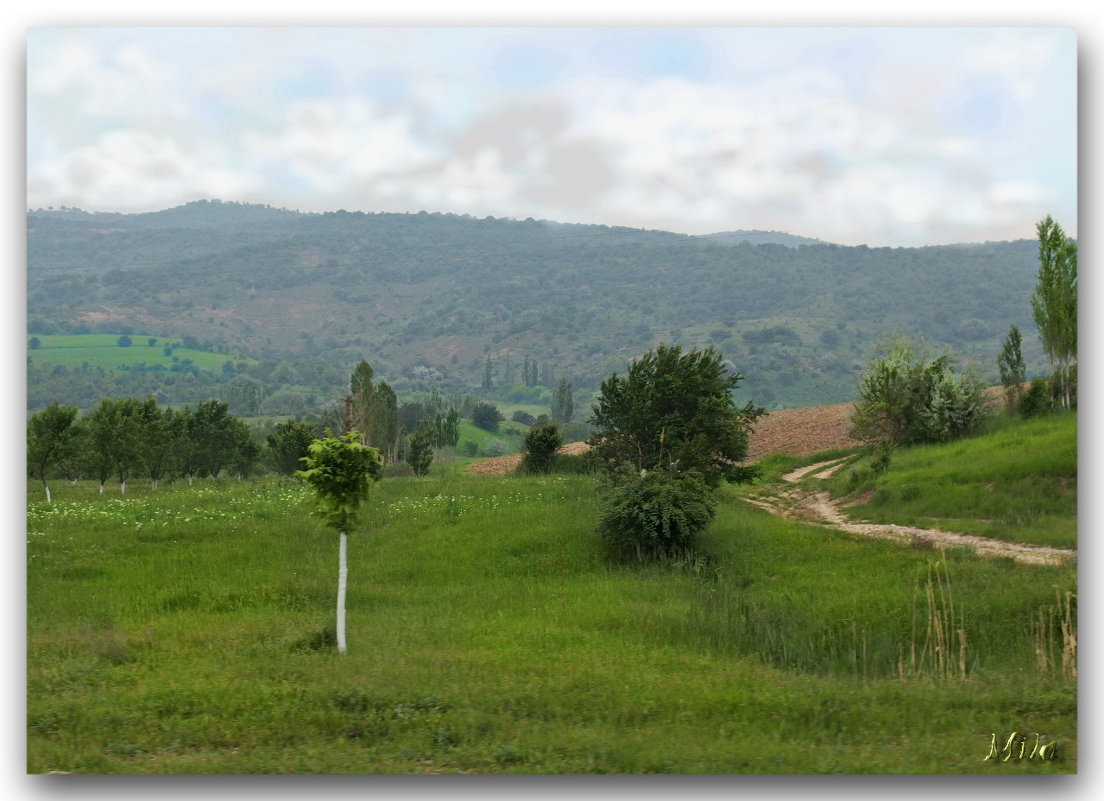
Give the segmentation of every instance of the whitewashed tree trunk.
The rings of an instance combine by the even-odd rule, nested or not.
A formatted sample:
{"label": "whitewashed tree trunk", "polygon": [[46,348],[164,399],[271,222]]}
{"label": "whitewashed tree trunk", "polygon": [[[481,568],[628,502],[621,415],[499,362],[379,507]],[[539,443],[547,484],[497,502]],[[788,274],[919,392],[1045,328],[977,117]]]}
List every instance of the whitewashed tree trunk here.
{"label": "whitewashed tree trunk", "polygon": [[122,479],[120,483],[120,493],[121,495],[125,495],[126,487],[126,479]]}
{"label": "whitewashed tree trunk", "polygon": [[339,555],[339,577],[337,601],[337,621],[336,626],[337,648],[339,653],[346,653],[345,612],[345,602],[347,579],[347,535],[343,530],[340,534]]}
{"label": "whitewashed tree trunk", "polygon": [[104,494],[105,490],[105,486],[104,482],[100,482],[99,487],[99,494]]}
{"label": "whitewashed tree trunk", "polygon": [[47,503],[52,503],[51,491],[48,485],[43,481]]}

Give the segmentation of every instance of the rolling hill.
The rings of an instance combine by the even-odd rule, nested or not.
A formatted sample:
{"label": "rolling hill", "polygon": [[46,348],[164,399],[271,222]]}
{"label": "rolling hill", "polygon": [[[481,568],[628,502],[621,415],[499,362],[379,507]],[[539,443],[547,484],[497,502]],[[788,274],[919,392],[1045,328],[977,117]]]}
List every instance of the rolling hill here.
{"label": "rolling hill", "polygon": [[[718,348],[745,377],[740,393],[770,408],[822,405],[852,400],[856,377],[877,338],[899,330],[973,359],[983,377],[993,377],[1000,344],[1011,323],[1020,326],[1030,373],[1044,370],[1028,302],[1037,269],[1033,240],[919,248],[844,247],[787,234],[736,230],[706,237],[649,230],[438,214],[303,213],[264,206],[204,201],[150,214],[93,214],[71,209],[29,211],[27,218],[28,334],[142,334],[196,343],[202,350],[250,360],[243,373],[262,384],[266,398],[295,386],[319,403],[342,392],[353,364],[365,358],[401,392],[478,390],[490,361],[494,395],[519,383],[526,358],[540,365],[540,383],[551,387],[559,376],[571,377],[581,409],[604,378],[659,341]],[[29,406],[65,399],[67,376],[38,371],[31,353]],[[151,386],[172,400],[175,390],[151,379],[132,390],[145,393]]]}

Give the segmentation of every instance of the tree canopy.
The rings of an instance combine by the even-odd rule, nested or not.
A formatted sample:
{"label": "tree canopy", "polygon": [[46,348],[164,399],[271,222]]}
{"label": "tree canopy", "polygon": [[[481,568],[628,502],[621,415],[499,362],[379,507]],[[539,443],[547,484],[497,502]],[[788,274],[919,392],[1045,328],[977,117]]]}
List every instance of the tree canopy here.
{"label": "tree canopy", "polygon": [[982,383],[959,368],[956,358],[949,352],[934,357],[924,345],[898,334],[881,345],[868,365],[859,383],[859,395],[852,418],[852,436],[869,443],[884,443],[892,446],[954,439],[968,434],[975,430],[985,414]]}
{"label": "tree canopy", "polygon": [[766,411],[750,403],[737,407],[732,394],[744,377],[740,373],[727,369],[719,353],[711,347],[682,353],[681,346],[662,344],[631,364],[625,377],[615,373],[602,383],[590,420],[594,433],[589,441],[599,462],[613,469],[629,465],[637,471],[662,469],[677,473],[697,472],[711,486],[716,486],[722,478],[734,481],[748,480],[753,472],[739,463],[746,457],[751,426]]}
{"label": "tree canopy", "polygon": [[308,448],[308,454],[303,460],[305,468],[294,473],[314,489],[320,514],[328,526],[344,532],[357,523],[362,502],[367,498],[370,486],[382,477],[382,461],[376,448],[359,444],[359,433],[352,431],[339,437],[329,436],[314,440]]}
{"label": "tree canopy", "polygon": [[1077,360],[1077,242],[1066,236],[1061,227],[1048,215],[1037,227],[1039,246],[1039,268],[1036,285],[1031,301],[1033,314],[1044,350],[1051,362],[1056,393],[1061,404],[1067,408],[1075,405],[1075,377],[1070,366]]}

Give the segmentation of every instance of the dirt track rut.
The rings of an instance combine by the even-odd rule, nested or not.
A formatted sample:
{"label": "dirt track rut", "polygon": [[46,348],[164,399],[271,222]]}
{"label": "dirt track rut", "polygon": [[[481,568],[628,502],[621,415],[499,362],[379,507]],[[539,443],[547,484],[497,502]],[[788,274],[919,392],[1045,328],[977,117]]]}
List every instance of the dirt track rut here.
{"label": "dirt track rut", "polygon": [[970,547],[981,556],[1006,556],[1021,562],[1036,564],[1061,564],[1076,558],[1076,551],[1043,546],[1014,543],[957,533],[890,524],[878,524],[850,520],[839,504],[825,491],[817,491],[796,485],[800,480],[809,474],[818,479],[825,478],[846,464],[847,458],[809,465],[782,476],[783,480],[793,486],[789,489],[778,487],[774,492],[745,500],[776,515],[819,523],[848,532],[875,538],[896,540],[906,544],[940,549],[957,546]]}

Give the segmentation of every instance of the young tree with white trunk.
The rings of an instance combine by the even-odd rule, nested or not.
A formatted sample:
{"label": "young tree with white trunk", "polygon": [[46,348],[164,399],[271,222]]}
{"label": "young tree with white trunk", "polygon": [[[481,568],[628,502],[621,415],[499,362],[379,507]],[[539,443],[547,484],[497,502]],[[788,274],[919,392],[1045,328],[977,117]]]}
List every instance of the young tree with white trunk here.
{"label": "young tree with white trunk", "polygon": [[142,465],[143,437],[141,414],[141,401],[131,398],[104,398],[86,419],[90,434],[90,444],[93,450],[93,469],[100,482],[100,491],[102,495],[107,478],[113,473],[117,474],[121,494],[125,494],[127,480],[130,474]]}
{"label": "young tree with white trunk", "polygon": [[360,434],[354,430],[335,438],[329,430],[326,437],[314,440],[309,447],[308,455],[302,459],[306,468],[295,473],[314,489],[319,512],[327,525],[340,532],[336,636],[338,653],[346,653],[345,616],[345,600],[347,581],[347,533],[358,522],[361,505],[367,499],[371,485],[382,477],[382,461],[378,449],[360,444]]}
{"label": "young tree with white trunk", "polygon": [[76,407],[60,405],[56,401],[30,418],[27,428],[27,455],[28,473],[42,482],[47,502],[52,502],[51,492],[47,482],[49,475],[53,469],[71,457],[71,449],[74,439],[74,421],[78,412]]}

